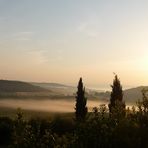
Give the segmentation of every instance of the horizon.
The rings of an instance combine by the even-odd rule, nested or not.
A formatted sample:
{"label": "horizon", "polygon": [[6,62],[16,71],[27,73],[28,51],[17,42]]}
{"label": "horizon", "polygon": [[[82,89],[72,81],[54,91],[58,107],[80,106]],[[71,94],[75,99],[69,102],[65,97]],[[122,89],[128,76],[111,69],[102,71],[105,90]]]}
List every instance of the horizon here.
{"label": "horizon", "polygon": [[[46,81],[48,82],[42,81],[28,81],[13,79],[0,79],[1,82],[1,80],[4,81],[15,81],[29,83],[38,83],[53,84],[57,84],[66,86],[71,87],[76,87],[77,89],[77,83],[75,84],[62,83],[56,82],[50,82]],[[112,84],[106,85],[98,85],[100,84],[92,86],[90,85],[87,86],[87,84],[86,86],[84,80],[83,83],[85,87],[85,88],[90,89],[97,91],[111,91],[112,90],[111,87]],[[147,85],[145,85],[131,86],[127,85],[129,86],[125,86],[121,84],[124,91],[125,90],[134,88],[143,87],[147,87]]]}
{"label": "horizon", "polygon": [[98,1],[94,0],[93,2],[88,0],[84,1],[69,1],[65,0],[61,1],[44,1],[36,0],[28,1],[30,0],[21,1],[15,0],[11,2],[8,0],[0,0],[0,60],[1,58],[0,67],[1,72],[0,75],[0,79],[21,80],[28,82],[34,81],[37,82],[57,82],[63,84],[76,85],[80,77],[83,77],[85,86],[110,88],[113,78],[113,72],[117,73],[121,81],[123,88],[140,86],[142,85],[147,86],[148,84],[148,35],[148,8],[148,2],[145,0],[140,1],[136,0],[127,1],[129,0],[120,1],[114,0]]}

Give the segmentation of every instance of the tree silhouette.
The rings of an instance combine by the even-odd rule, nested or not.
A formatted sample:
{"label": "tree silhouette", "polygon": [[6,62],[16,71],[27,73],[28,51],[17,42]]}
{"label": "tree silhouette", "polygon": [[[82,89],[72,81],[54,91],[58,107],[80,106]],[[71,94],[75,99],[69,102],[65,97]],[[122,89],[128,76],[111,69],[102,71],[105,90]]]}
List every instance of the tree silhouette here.
{"label": "tree silhouette", "polygon": [[125,109],[125,103],[123,101],[123,94],[122,87],[120,83],[120,81],[117,75],[115,73],[115,77],[113,81],[113,85],[111,85],[112,89],[110,100],[109,109],[110,113],[114,113],[112,112],[116,109],[118,109],[118,111],[123,111],[121,110]]}
{"label": "tree silhouette", "polygon": [[86,106],[87,102],[87,98],[85,96],[85,87],[83,87],[83,85],[82,78],[80,78],[78,85],[77,89],[78,88],[76,99],[76,103],[75,108],[76,112],[75,113],[77,122],[78,121],[85,119],[85,117],[87,113],[87,107]]}

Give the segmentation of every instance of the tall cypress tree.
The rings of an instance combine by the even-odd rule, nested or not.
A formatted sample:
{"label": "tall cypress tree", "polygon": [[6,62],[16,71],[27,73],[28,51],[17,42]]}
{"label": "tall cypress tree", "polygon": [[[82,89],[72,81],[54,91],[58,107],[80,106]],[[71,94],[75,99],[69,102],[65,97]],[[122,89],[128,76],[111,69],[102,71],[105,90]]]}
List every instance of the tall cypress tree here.
{"label": "tall cypress tree", "polygon": [[87,98],[85,96],[85,87],[83,87],[83,85],[82,78],[80,78],[78,85],[77,89],[78,88],[76,99],[75,112],[76,110],[75,114],[76,116],[76,120],[81,120],[85,119],[85,117],[87,113],[87,105],[86,107],[87,102]]}
{"label": "tall cypress tree", "polygon": [[123,101],[123,94],[122,87],[120,83],[120,80],[119,80],[117,75],[115,75],[115,77],[113,81],[113,85],[111,85],[112,89],[111,95],[110,98],[109,110],[111,114],[115,108],[120,108],[120,110],[126,109],[125,108],[125,103]]}

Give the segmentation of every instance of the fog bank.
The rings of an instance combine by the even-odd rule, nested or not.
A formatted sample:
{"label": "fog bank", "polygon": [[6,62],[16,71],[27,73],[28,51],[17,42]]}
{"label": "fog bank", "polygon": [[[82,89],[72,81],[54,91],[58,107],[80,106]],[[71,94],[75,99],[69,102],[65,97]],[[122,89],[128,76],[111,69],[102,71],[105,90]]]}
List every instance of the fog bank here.
{"label": "fog bank", "polygon": [[[50,112],[74,112],[75,102],[75,100],[24,100],[8,99],[3,99],[1,100],[0,101],[0,107],[18,108],[21,108],[27,110],[43,111]],[[98,100],[99,101],[93,100],[95,101],[89,100],[88,100],[87,104],[89,111],[92,111],[93,106],[94,107],[98,107],[99,105],[104,103],[105,102],[101,102]]]}

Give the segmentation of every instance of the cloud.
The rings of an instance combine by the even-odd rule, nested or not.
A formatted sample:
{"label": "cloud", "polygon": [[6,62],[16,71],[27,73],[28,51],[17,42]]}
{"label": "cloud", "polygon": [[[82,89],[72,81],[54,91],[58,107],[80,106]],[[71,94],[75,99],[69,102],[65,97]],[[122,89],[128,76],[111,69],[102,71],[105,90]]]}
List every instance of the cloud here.
{"label": "cloud", "polygon": [[36,49],[36,51],[34,48],[33,50],[29,50],[28,52],[30,59],[32,63],[36,63],[41,64],[49,62],[48,61],[48,59],[46,55],[46,50],[40,50]]}
{"label": "cloud", "polygon": [[52,51],[48,49],[31,49],[27,51],[26,49],[27,53],[28,52],[27,56],[28,54],[27,58],[29,62],[30,63],[34,65],[42,65],[43,67],[46,66],[48,67],[52,65],[57,64],[63,61],[63,51],[61,50],[57,50],[53,52],[55,53],[50,52]]}
{"label": "cloud", "polygon": [[77,31],[86,35],[89,37],[97,37],[99,34],[99,22],[96,20],[92,21],[94,20],[87,20],[89,21],[80,22],[78,26],[77,27]]}
{"label": "cloud", "polygon": [[34,32],[28,31],[21,31],[23,32],[18,32],[13,34],[12,36],[14,40],[23,41],[28,41],[32,39]]}

